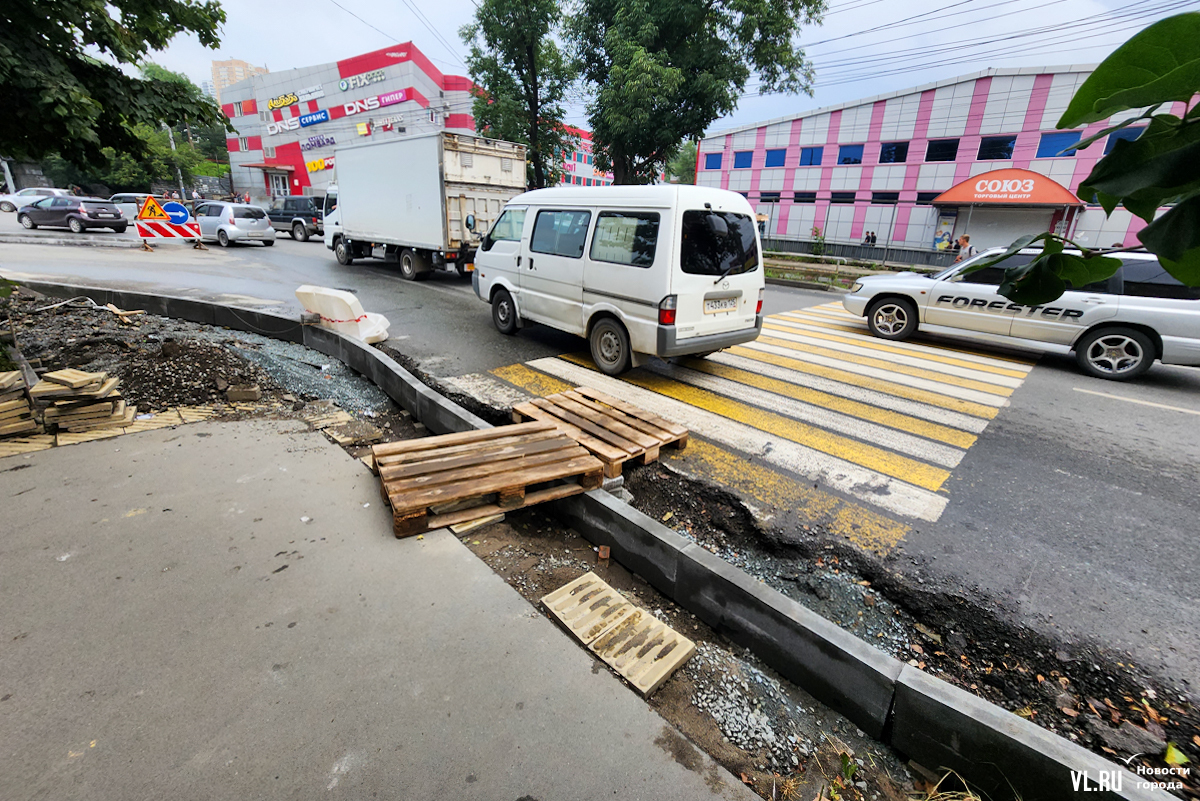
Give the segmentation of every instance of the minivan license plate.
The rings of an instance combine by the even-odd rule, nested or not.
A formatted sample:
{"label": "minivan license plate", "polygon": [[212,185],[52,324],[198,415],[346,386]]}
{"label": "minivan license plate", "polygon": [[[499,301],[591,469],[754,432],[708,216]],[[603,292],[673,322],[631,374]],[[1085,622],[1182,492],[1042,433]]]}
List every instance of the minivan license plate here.
{"label": "minivan license plate", "polygon": [[723,299],[704,300],[704,314],[710,314],[736,310],[737,306],[737,298],[721,298]]}

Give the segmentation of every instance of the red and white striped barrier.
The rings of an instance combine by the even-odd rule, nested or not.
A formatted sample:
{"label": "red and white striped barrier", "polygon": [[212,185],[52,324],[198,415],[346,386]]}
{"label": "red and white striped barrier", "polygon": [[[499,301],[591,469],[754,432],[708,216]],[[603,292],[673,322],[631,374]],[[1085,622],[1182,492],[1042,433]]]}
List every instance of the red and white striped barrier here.
{"label": "red and white striped barrier", "polygon": [[156,238],[171,239],[199,239],[201,235],[199,224],[195,222],[190,222],[179,224],[161,221],[137,220],[136,225],[138,236],[144,239]]}

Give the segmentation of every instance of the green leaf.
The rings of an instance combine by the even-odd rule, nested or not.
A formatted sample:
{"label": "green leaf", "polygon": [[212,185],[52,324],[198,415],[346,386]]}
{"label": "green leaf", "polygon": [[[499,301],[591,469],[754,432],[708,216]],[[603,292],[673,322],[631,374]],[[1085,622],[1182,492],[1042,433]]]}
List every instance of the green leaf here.
{"label": "green leaf", "polygon": [[1189,763],[1189,758],[1172,743],[1168,742],[1165,754],[1163,758],[1168,765],[1177,766],[1185,765]]}
{"label": "green leaf", "polygon": [[1044,240],[1054,235],[1048,233],[1025,236],[1016,240],[1011,244],[1006,252],[995,257],[973,265],[963,271],[963,275],[972,273],[1000,263],[1040,240]]}
{"label": "green leaf", "polygon": [[1057,128],[1072,128],[1106,119],[1124,110],[1149,106],[1159,103],[1191,100],[1200,84],[1200,49],[1195,45],[1200,39],[1200,13],[1189,12],[1161,20],[1138,33],[1104,60],[1079,89],[1057,124]]}
{"label": "green leaf", "polygon": [[1044,305],[1060,297],[1067,287],[1057,273],[1058,260],[1062,258],[1062,253],[1045,256],[1040,256],[1026,266],[1023,276],[1015,282],[1010,279],[1007,271],[998,293],[1016,303],[1027,306],[1035,306]]}
{"label": "green leaf", "polygon": [[1194,196],[1175,206],[1138,233],[1138,237],[1150,252],[1154,253],[1168,272],[1187,286],[1200,286],[1200,196]]}
{"label": "green leaf", "polygon": [[0,298],[7,298],[14,292],[18,285],[14,282],[6,279],[0,279]]}
{"label": "green leaf", "polygon": [[1110,153],[1098,162],[1079,188],[1079,195],[1085,198],[1095,194],[1109,214],[1118,202],[1123,202],[1130,211],[1149,222],[1164,203],[1200,189],[1200,122],[1183,123],[1180,119],[1170,115],[1157,115],[1138,139],[1118,141]]}

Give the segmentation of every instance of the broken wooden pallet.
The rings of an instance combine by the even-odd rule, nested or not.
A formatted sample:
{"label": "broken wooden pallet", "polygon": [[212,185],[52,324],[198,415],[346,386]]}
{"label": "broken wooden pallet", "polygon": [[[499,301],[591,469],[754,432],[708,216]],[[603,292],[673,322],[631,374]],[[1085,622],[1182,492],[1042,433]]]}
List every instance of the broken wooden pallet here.
{"label": "broken wooden pallet", "polygon": [[80,389],[89,385],[98,384],[107,377],[107,372],[86,372],[71,368],[67,368],[45,373],[42,378],[53,383],[73,389]]}
{"label": "broken wooden pallet", "polygon": [[590,388],[578,388],[513,406],[514,421],[519,422],[528,419],[550,423],[601,459],[605,466],[605,477],[621,476],[623,462],[635,459],[644,464],[657,460],[660,448],[668,446],[682,449],[686,447],[688,431],[685,427],[667,421],[654,414]]}
{"label": "broken wooden pallet", "polygon": [[629,603],[622,595],[591,571],[540,599],[543,606],[594,654],[605,662],[646,698],[656,690],[695,652],[695,644],[656,618],[646,610]]}
{"label": "broken wooden pallet", "polygon": [[384,497],[393,508],[394,532],[398,538],[568,496],[599,487],[603,481],[603,463],[551,425],[538,422],[375,445],[372,450]]}

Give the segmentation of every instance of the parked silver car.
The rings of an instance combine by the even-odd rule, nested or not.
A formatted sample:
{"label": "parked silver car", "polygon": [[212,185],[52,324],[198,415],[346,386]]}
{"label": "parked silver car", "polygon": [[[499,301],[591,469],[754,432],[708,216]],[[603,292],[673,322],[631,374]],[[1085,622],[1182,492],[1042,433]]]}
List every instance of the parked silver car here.
{"label": "parked silver car", "polygon": [[254,205],[216,201],[203,201],[196,206],[193,217],[200,225],[202,239],[211,241],[215,240],[220,246],[227,247],[236,242],[258,241],[265,246],[271,246],[275,243],[276,234],[264,209]]}
{"label": "parked silver car", "polygon": [[69,197],[73,194],[68,190],[49,187],[30,187],[11,194],[0,194],[0,211],[13,212],[22,207],[32,205],[46,198],[56,196]]}
{"label": "parked silver car", "polygon": [[968,273],[969,266],[1004,253],[997,247],[932,276],[909,273],[861,278],[843,299],[843,306],[853,314],[865,316],[871,333],[884,339],[903,340],[920,330],[1063,354],[1073,353],[1082,372],[1101,379],[1126,380],[1144,373],[1156,359],[1165,364],[1200,366],[1200,289],[1186,287],[1166,272],[1154,255],[1143,252],[1117,254],[1123,265],[1110,280],[1070,288],[1053,303],[1031,307],[1012,303],[998,292],[1005,268],[1029,263],[1040,251],[1028,249],[995,266]]}

